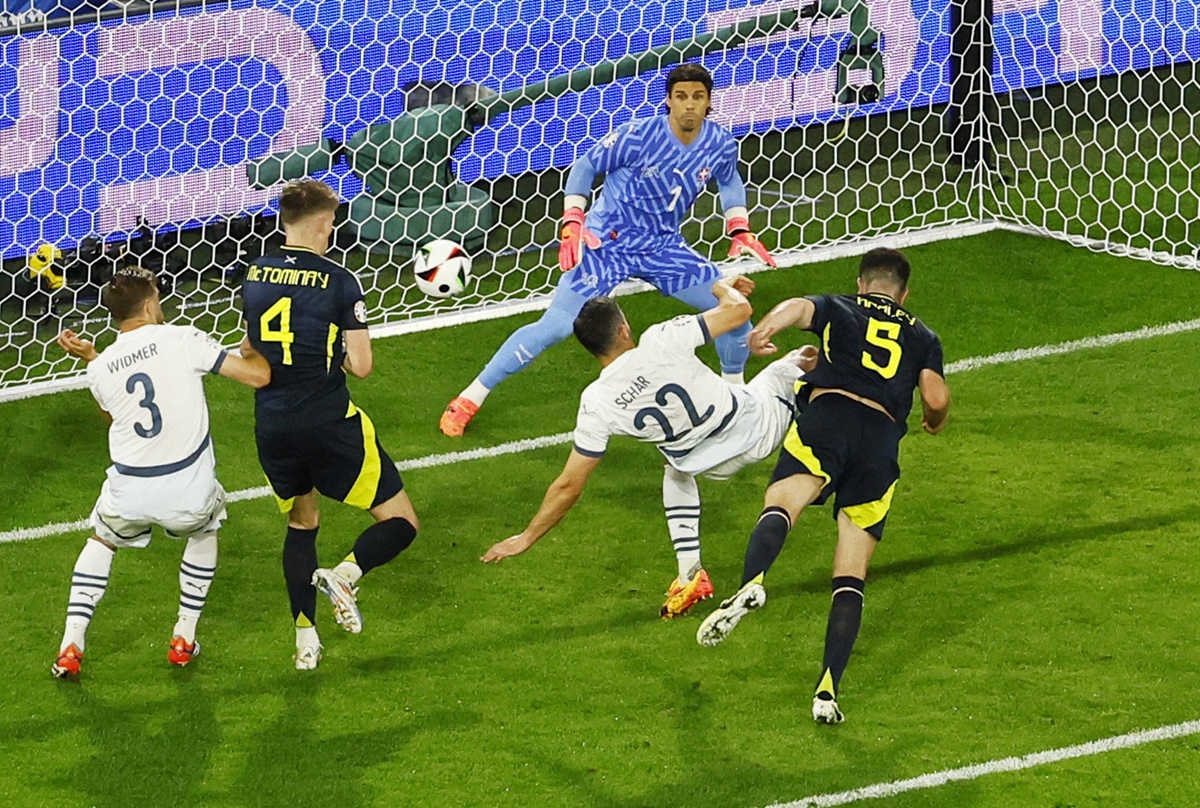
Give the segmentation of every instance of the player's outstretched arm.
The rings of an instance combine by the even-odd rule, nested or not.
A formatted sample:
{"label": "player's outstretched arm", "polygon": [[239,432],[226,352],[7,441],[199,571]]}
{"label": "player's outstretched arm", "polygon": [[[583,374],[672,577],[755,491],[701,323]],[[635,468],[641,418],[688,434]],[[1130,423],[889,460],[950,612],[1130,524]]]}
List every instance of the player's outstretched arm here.
{"label": "player's outstretched arm", "polygon": [[268,360],[252,348],[249,337],[245,337],[239,348],[240,356],[232,353],[226,355],[219,368],[218,374],[225,377],[254,388],[264,387],[270,383],[271,377],[271,370]]}
{"label": "player's outstretched arm", "polygon": [[922,428],[930,434],[936,435],[944,429],[947,421],[951,400],[950,390],[943,376],[933,370],[927,368],[921,371],[918,382],[923,407]]}
{"label": "player's outstretched arm", "polygon": [[[56,341],[61,348],[70,355],[88,363],[99,357],[92,342],[84,340],[69,329],[65,329],[58,337]],[[111,425],[113,421],[112,415],[97,403],[98,412],[107,425]]]}
{"label": "player's outstretched arm", "polygon": [[480,559],[484,562],[494,562],[523,553],[560,522],[579,498],[591,474],[601,461],[603,457],[588,457],[573,449],[570,454],[562,472],[550,486],[537,513],[524,531],[492,546]]}
{"label": "player's outstretched arm", "polygon": [[83,339],[69,329],[65,329],[57,338],[57,344],[68,354],[85,362],[89,363],[97,358],[98,354],[93,343]]}
{"label": "player's outstretched arm", "polygon": [[816,311],[816,304],[806,298],[793,298],[784,301],[773,308],[750,333],[748,341],[752,353],[761,356],[774,354],[779,349],[771,342],[774,335],[786,328],[793,326],[806,330],[811,324]]}
{"label": "player's outstretched arm", "polygon": [[361,379],[366,377],[373,371],[373,351],[368,330],[364,328],[344,332],[345,338],[346,357],[343,363],[343,367],[347,373]]}
{"label": "player's outstretched arm", "polygon": [[717,306],[704,312],[700,315],[704,322],[710,339],[714,339],[735,329],[748,322],[753,313],[752,307],[746,296],[753,287],[753,283],[746,278],[739,276],[735,278],[718,280],[712,287],[712,291],[718,302]]}

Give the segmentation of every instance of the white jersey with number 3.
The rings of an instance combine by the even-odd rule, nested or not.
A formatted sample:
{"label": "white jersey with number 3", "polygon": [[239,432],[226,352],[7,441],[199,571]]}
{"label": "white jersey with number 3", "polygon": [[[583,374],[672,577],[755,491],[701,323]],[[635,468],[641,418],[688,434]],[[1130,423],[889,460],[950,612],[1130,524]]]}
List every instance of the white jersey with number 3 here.
{"label": "white jersey with number 3", "polygon": [[[112,465],[108,470],[108,488],[127,515],[182,512],[207,499],[216,483],[203,376],[218,372],[227,354],[212,338],[192,326],[146,325],[118,335],[117,340],[87,366],[89,387],[100,407],[114,418],[107,434]],[[180,494],[174,502],[161,502],[165,484]]]}
{"label": "white jersey with number 3", "polygon": [[[640,343],[607,366],[581,396],[574,438],[575,451],[592,458],[604,455],[610,435],[625,435],[656,444],[671,465],[688,474],[703,473],[765,445],[767,455],[782,441],[782,428],[790,419],[791,383],[800,376],[799,367],[782,365],[769,375],[765,370],[763,384],[742,386],[728,383],[695,356],[695,349],[710,340],[702,316],[687,315],[651,327],[642,335]],[[777,383],[766,385],[768,377]]]}

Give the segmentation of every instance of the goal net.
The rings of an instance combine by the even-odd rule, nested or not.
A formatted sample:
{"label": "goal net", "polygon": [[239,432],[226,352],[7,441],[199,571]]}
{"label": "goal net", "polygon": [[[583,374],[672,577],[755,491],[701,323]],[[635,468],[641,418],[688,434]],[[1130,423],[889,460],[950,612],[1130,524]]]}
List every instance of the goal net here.
{"label": "goal net", "polygon": [[[666,68],[681,60],[700,60],[716,77],[712,117],[739,137],[753,227],[783,265],[860,250],[872,238],[899,245],[985,230],[1002,223],[1169,262],[1194,261],[1197,151],[1191,111],[1200,108],[1193,60],[1200,55],[1194,4],[1164,0],[995,0],[995,21],[983,43],[955,39],[960,12],[950,0],[808,0],[749,4],[743,0],[564,0],[531,4],[514,0],[242,0],[101,7],[78,0],[27,0],[28,10],[0,17],[0,245],[5,265],[0,281],[0,398],[77,385],[79,368],[52,344],[64,326],[105,342],[112,334],[97,293],[115,267],[136,262],[159,273],[170,320],[193,323],[232,344],[241,336],[237,291],[247,260],[279,243],[272,201],[287,178],[312,175],[330,182],[345,200],[331,256],[357,273],[367,291],[373,326],[386,333],[442,325],[543,305],[556,280],[557,221],[565,172],[581,153],[622,122],[662,112]],[[435,237],[456,240],[475,260],[468,293],[445,301],[426,296],[412,283],[412,250]],[[684,231],[695,248],[721,260],[727,247],[715,192],[702,195]],[[964,153],[951,134],[965,132],[980,148]],[[965,46],[991,55],[995,57],[958,62]]]}

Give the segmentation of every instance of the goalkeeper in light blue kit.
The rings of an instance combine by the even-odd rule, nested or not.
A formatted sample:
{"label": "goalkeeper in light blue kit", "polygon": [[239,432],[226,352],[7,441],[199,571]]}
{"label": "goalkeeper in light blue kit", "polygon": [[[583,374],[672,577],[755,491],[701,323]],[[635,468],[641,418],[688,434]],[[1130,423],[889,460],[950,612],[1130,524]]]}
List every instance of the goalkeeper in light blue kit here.
{"label": "goalkeeper in light blue kit", "polygon": [[[545,349],[571,336],[574,320],[587,300],[608,294],[628,277],[640,278],[701,312],[718,305],[710,287],[722,274],[715,264],[692,249],[683,239],[679,227],[701,191],[713,180],[717,182],[731,244],[730,257],[749,253],[773,268],[775,262],[749,228],[745,189],[737,168],[738,145],[728,130],[706,119],[711,103],[712,77],[706,69],[696,63],[673,67],[667,78],[667,114],[632,121],[615,129],[574,164],[566,182],[559,261],[563,273],[549,308],[539,320],[514,332],[491,359],[477,378],[447,406],[439,424],[443,434],[460,437],[493,388],[534,360]],[[715,340],[723,376],[740,384],[749,351],[746,340],[751,327],[749,323]],[[583,212],[596,175],[605,174],[602,193],[590,212]]]}

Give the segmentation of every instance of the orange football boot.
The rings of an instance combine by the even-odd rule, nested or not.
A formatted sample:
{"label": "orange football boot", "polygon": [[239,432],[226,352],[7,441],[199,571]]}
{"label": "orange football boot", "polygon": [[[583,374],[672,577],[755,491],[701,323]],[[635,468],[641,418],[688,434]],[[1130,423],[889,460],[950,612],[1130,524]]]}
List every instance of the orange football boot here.
{"label": "orange football boot", "polygon": [[188,665],[192,660],[200,654],[200,644],[196,641],[189,644],[182,636],[175,636],[172,640],[168,652],[168,659],[170,663],[182,667]]}
{"label": "orange football boot", "polygon": [[704,570],[700,568],[686,585],[680,584],[678,577],[672,582],[668,590],[666,601],[660,610],[660,618],[665,619],[670,619],[684,615],[691,607],[702,600],[710,598],[714,595],[714,590],[709,574]]}
{"label": "orange football boot", "polygon": [[62,650],[51,668],[52,675],[58,678],[77,678],[80,673],[83,652],[74,644],[70,644]]}

